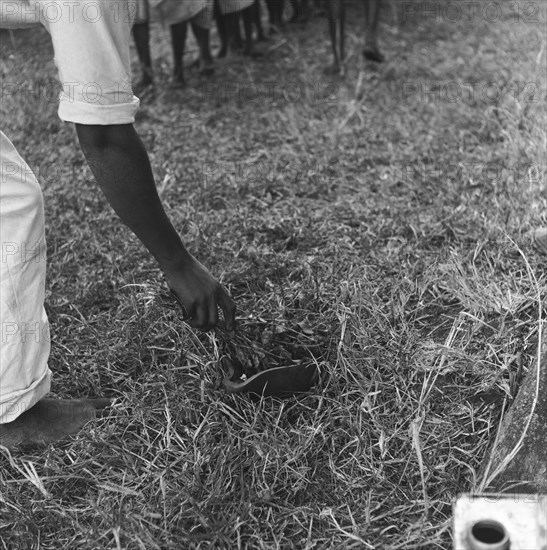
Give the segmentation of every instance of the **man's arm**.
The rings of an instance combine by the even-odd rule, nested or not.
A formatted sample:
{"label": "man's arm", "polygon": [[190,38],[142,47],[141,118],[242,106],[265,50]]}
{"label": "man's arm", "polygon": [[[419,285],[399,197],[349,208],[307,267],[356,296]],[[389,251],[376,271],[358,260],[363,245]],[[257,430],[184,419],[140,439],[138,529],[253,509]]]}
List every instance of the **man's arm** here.
{"label": "man's arm", "polygon": [[227,330],[233,330],[235,325],[235,305],[223,288],[201,264],[187,251],[168,218],[160,201],[145,148],[132,125],[92,125],[76,124],[77,134],[83,151],[98,182],[108,201],[122,220],[136,235],[157,260],[166,277],[169,286],[175,293],[192,319],[188,322],[192,327],[208,330],[214,327],[218,320],[218,306],[223,309]]}

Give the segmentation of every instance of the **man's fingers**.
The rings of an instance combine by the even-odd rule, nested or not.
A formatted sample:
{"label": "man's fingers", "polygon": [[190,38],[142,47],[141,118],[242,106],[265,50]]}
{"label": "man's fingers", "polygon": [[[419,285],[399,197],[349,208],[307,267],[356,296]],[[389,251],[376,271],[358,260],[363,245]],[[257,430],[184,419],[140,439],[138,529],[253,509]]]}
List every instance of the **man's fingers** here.
{"label": "man's fingers", "polygon": [[223,289],[219,297],[219,304],[224,314],[225,323],[227,331],[234,331],[236,327],[236,318],[235,320],[236,307],[234,302]]}
{"label": "man's fingers", "polygon": [[208,299],[195,303],[188,307],[183,306],[181,299],[179,301],[185,314],[183,319],[188,325],[194,328],[206,331],[213,329],[218,323],[219,318],[218,307],[222,309],[224,315],[226,331],[234,331],[236,325],[235,318],[236,308],[235,304],[224,289],[220,287],[215,294],[208,296]]}
{"label": "man's fingers", "polygon": [[216,300],[211,300],[209,304],[209,312],[208,310],[209,316],[208,321],[209,323],[207,331],[212,329],[217,325],[218,321],[218,306]]}
{"label": "man's fingers", "polygon": [[187,322],[190,326],[194,326],[192,324],[195,318],[196,318],[197,306],[196,304],[193,304],[188,307],[187,307],[180,302],[183,314],[183,321]]}
{"label": "man's fingers", "polygon": [[96,398],[94,399],[89,399],[88,401],[91,406],[95,409],[97,410],[101,410],[111,406],[112,402],[112,400],[107,398]]}
{"label": "man's fingers", "polygon": [[208,314],[208,307],[204,304],[197,304],[193,309],[193,314],[191,318],[187,322],[191,327],[204,330],[207,326]]}
{"label": "man's fingers", "polygon": [[172,289],[170,289],[171,296],[172,296],[180,307],[182,311],[182,315],[183,321],[187,322],[191,320],[193,315],[192,310],[189,310],[183,303],[176,292]]}

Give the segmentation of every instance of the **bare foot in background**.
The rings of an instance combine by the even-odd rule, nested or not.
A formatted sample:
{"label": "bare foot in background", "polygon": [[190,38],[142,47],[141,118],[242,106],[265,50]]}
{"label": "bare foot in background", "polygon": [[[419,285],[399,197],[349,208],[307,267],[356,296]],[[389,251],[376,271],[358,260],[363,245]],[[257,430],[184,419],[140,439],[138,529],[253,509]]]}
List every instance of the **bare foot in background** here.
{"label": "bare foot in background", "polygon": [[103,410],[111,404],[111,399],[79,399],[71,400],[49,399],[42,399],[34,406],[20,415],[17,419],[10,423],[0,424],[0,444],[10,449],[17,448],[24,450],[36,449],[65,439],[70,435],[77,433],[86,423],[100,415]]}
{"label": "bare foot in background", "polygon": [[376,43],[367,43],[363,51],[363,56],[367,59],[375,62],[380,63],[384,62],[385,57],[380,51]]}

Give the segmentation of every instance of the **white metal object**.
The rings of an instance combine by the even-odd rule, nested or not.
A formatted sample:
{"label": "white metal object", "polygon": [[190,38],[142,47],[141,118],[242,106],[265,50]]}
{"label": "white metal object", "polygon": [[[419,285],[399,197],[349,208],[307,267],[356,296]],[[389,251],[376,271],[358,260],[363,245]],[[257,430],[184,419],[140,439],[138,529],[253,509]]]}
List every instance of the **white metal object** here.
{"label": "white metal object", "polygon": [[534,494],[493,494],[461,494],[454,503],[453,532],[454,550],[547,550],[547,496]]}

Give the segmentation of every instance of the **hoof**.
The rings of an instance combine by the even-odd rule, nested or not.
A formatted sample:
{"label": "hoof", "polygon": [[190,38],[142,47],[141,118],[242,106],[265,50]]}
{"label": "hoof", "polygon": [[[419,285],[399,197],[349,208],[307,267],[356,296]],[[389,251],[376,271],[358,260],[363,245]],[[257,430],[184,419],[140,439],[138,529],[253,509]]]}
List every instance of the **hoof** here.
{"label": "hoof", "polygon": [[234,375],[233,369],[228,377],[224,378],[222,384],[225,390],[230,393],[242,393],[246,392],[261,396],[285,397],[304,392],[309,391],[316,381],[318,377],[318,367],[314,364],[299,364],[295,365],[278,367],[266,370],[254,375],[243,381],[233,379]]}

